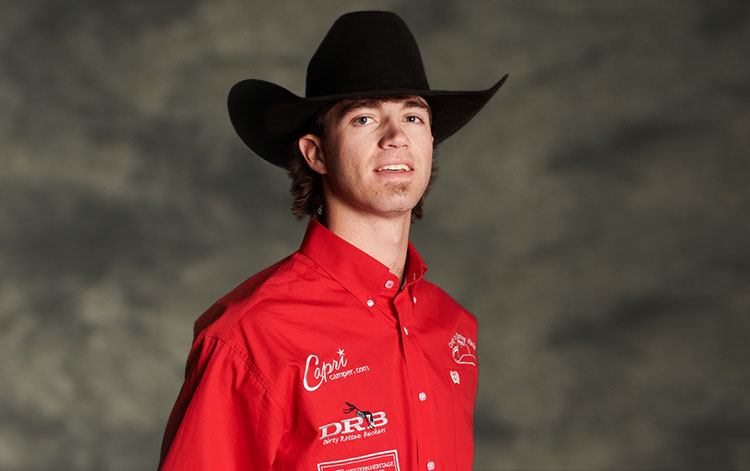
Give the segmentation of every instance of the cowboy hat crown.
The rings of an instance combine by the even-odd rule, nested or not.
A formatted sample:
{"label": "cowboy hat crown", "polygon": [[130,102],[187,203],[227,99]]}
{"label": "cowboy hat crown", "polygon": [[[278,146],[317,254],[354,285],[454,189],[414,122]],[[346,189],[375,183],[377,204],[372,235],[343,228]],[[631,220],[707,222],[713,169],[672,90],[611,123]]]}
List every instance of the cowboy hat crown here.
{"label": "cowboy hat crown", "polygon": [[416,41],[401,18],[391,12],[357,12],[344,15],[337,19],[311,59],[307,71],[307,82],[306,97],[312,97],[380,90],[394,90],[400,88],[412,90],[428,90],[429,87]]}
{"label": "cowboy hat crown", "polygon": [[259,156],[275,165],[287,168],[291,144],[304,134],[316,112],[323,107],[347,98],[399,96],[422,96],[430,105],[432,117],[432,132],[436,142],[441,142],[468,122],[495,93],[508,76],[503,77],[492,87],[484,91],[463,92],[430,90],[416,41],[403,20],[392,12],[365,11],[345,14],[336,20],[308,64],[305,97],[300,97],[277,85],[262,80],[250,79],[239,82],[229,91],[228,104],[230,118],[235,129],[244,142]]}

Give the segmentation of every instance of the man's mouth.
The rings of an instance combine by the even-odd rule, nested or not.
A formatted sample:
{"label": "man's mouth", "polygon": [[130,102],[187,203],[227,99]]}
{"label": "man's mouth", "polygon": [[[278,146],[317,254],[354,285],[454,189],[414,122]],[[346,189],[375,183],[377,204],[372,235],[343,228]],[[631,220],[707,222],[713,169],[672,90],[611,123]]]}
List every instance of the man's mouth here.
{"label": "man's mouth", "polygon": [[385,171],[392,172],[411,171],[412,169],[408,166],[404,164],[395,164],[391,165],[386,165],[380,168],[376,169],[376,172],[381,172]]}

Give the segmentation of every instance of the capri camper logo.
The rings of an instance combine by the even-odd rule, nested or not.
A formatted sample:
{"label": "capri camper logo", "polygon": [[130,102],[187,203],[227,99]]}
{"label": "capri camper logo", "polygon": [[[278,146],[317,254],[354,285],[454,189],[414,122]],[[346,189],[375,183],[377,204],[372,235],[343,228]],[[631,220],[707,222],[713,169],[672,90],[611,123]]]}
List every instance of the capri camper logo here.
{"label": "capri camper logo", "polygon": [[369,366],[365,365],[353,368],[349,368],[344,349],[339,348],[334,356],[328,361],[321,361],[317,354],[310,354],[307,358],[305,364],[305,370],[303,378],[303,385],[306,390],[312,392],[316,390],[329,381],[333,381],[346,378],[353,375],[369,371]]}
{"label": "capri camper logo", "polygon": [[318,427],[321,433],[319,439],[322,440],[324,445],[351,441],[374,436],[385,432],[388,421],[385,411],[371,412],[366,410],[362,410],[353,404],[345,402],[346,406],[343,410],[344,414],[355,413],[354,417],[344,419],[340,421],[331,423]]}
{"label": "capri camper logo", "polygon": [[458,333],[456,333],[451,339],[448,345],[451,350],[452,357],[457,364],[467,364],[477,366],[476,347],[476,343],[470,339]]}

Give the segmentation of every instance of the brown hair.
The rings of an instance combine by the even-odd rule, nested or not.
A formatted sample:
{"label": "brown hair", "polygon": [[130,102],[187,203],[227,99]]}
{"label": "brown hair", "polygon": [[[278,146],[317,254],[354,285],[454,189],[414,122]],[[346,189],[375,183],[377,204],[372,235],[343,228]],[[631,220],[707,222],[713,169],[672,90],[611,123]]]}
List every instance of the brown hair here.
{"label": "brown hair", "polygon": [[[309,167],[298,147],[298,140],[294,140],[289,149],[288,174],[291,179],[290,192],[293,197],[293,201],[290,207],[291,212],[298,220],[310,216],[320,219],[324,214],[324,204],[322,180],[320,175]],[[299,135],[312,134],[321,138],[325,138],[327,114],[336,103],[332,103],[323,107],[309,120],[307,125]],[[411,218],[413,222],[423,217],[423,211],[424,199],[437,175],[436,158],[436,143],[433,148],[432,172],[427,187],[416,206],[412,209]],[[391,97],[377,98],[386,101]]]}

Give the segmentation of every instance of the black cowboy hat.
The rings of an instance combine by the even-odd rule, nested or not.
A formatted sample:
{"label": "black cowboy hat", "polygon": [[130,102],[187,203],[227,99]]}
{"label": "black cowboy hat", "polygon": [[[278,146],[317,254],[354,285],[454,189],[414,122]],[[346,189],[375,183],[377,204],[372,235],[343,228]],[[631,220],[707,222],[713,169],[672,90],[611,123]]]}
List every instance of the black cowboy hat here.
{"label": "black cowboy hat", "polygon": [[495,93],[507,78],[507,74],[489,89],[480,91],[445,91],[431,90],[428,84],[416,41],[402,19],[392,12],[365,11],[345,14],[337,19],[308,64],[305,97],[299,97],[282,87],[265,81],[253,79],[243,80],[232,87],[228,97],[228,109],[233,126],[244,142],[258,155],[272,164],[286,168],[292,142],[303,135],[312,118],[320,108],[346,98],[389,96],[421,96],[429,103],[432,115],[432,133],[437,143],[442,142],[469,121]]}

